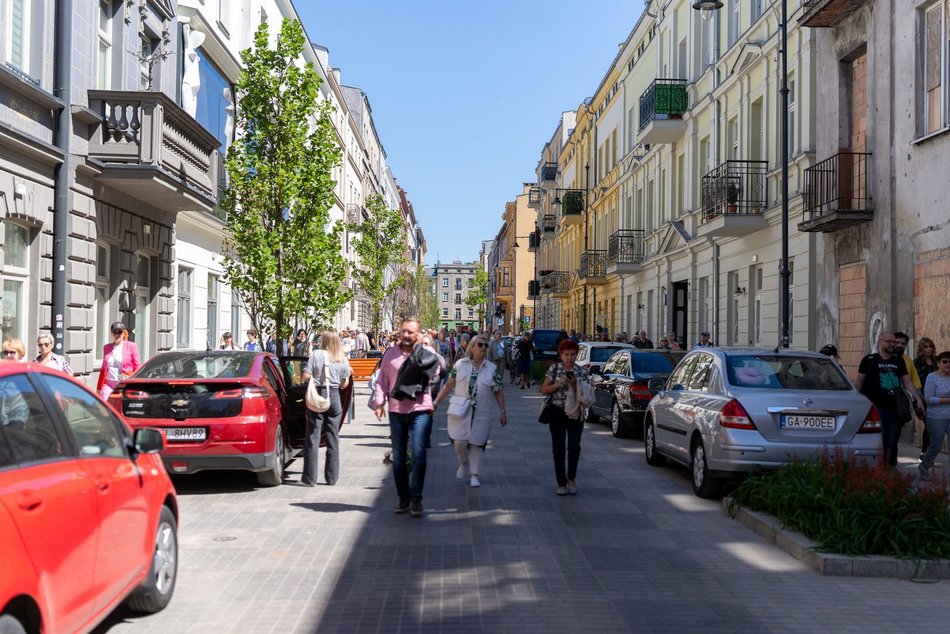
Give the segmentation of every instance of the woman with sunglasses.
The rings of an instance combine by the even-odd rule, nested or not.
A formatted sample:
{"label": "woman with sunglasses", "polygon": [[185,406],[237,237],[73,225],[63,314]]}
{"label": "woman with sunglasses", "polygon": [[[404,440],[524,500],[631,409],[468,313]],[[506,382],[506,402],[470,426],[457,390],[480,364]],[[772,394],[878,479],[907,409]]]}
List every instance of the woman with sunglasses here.
{"label": "woman with sunglasses", "polygon": [[40,333],[37,338],[38,353],[33,362],[51,367],[70,375],[73,374],[70,366],[65,356],[60,355],[53,353],[53,337],[48,333]]}
{"label": "woman with sunglasses", "polygon": [[19,339],[8,339],[3,342],[2,353],[3,360],[10,361],[23,362],[26,352],[24,343]]}
{"label": "woman with sunglasses", "polygon": [[499,420],[502,427],[507,424],[507,420],[501,372],[497,365],[487,360],[488,341],[486,335],[478,335],[469,342],[465,349],[465,356],[459,359],[449,372],[449,377],[439,394],[433,402],[433,408],[437,409],[440,403],[450,396],[471,399],[471,404],[465,416],[448,415],[448,432],[454,446],[459,465],[456,475],[457,479],[464,480],[468,469],[471,487],[480,487],[479,466],[481,453],[485,450],[494,413],[493,401],[499,409]]}
{"label": "woman with sunglasses", "polygon": [[102,398],[107,399],[117,384],[137,371],[141,365],[140,355],[135,343],[127,340],[127,330],[125,324],[121,321],[116,321],[111,326],[112,342],[105,344],[103,351],[103,360],[98,379],[97,388]]}

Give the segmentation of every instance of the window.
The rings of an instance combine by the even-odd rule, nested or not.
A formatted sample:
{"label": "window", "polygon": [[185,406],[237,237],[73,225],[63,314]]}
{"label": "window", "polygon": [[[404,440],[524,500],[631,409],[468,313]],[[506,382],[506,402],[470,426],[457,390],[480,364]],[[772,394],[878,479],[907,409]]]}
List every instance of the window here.
{"label": "window", "polygon": [[950,51],[950,0],[942,0],[925,10],[922,22],[923,70],[923,103],[924,133],[932,133],[949,124],[948,107],[948,58]]}
{"label": "window", "polygon": [[758,20],[761,16],[763,12],[763,0],[751,0],[751,20],[753,23]]}
{"label": "window", "polygon": [[206,313],[207,319],[207,332],[206,330],[207,344],[206,349],[213,349],[218,339],[218,328],[220,285],[218,276],[210,273],[208,277]]}
{"label": "window", "polygon": [[705,14],[699,17],[701,25],[700,27],[701,35],[701,62],[699,72],[700,76],[704,72],[706,67],[714,63],[714,41],[715,29],[714,31],[715,20]]}
{"label": "window", "polygon": [[98,44],[97,65],[97,88],[107,90],[111,88],[111,69],[113,20],[114,10],[112,0],[101,0],[99,8]]}
{"label": "window", "polygon": [[8,38],[5,54],[5,59],[9,64],[25,73],[29,74],[30,34],[30,11],[32,3],[27,0],[9,0],[3,11],[3,21],[9,25]]}
{"label": "window", "polygon": [[3,262],[2,317],[1,326],[3,339],[12,338],[27,339],[27,304],[28,273],[31,236],[28,228],[9,222],[4,222]]}
{"label": "window", "polygon": [[71,381],[57,376],[42,374],[37,377],[46,384],[47,388],[58,397],[52,401],[61,406],[71,432],[75,439],[81,457],[110,457],[125,458],[127,455],[121,427],[111,411],[89,392]]}
{"label": "window", "polygon": [[149,336],[150,320],[150,292],[152,273],[152,259],[148,256],[138,253],[136,268],[136,281],[134,291],[134,311],[135,315],[134,328],[131,339],[136,343],[143,358],[150,356],[151,352]]}
{"label": "window", "polygon": [[97,243],[95,302],[95,331],[94,335],[96,347],[95,351],[97,358],[101,353],[105,344],[111,342],[110,330],[111,318],[111,246],[104,243]]}
{"label": "window", "polygon": [[238,338],[237,340],[238,334],[241,330],[240,322],[241,320],[241,310],[240,299],[238,294],[232,287],[231,292],[231,331],[233,338],[234,345],[239,347]]}
{"label": "window", "polygon": [[711,331],[710,317],[711,313],[711,309],[710,286],[708,277],[704,277],[699,279],[699,293],[701,301],[701,305],[699,315],[699,332]]}
{"label": "window", "polygon": [[728,126],[729,136],[729,141],[731,150],[729,158],[732,160],[740,160],[739,151],[739,132],[738,117],[733,117],[729,122]]}
{"label": "window", "polygon": [[794,341],[794,317],[795,313],[794,306],[794,263],[789,260],[788,265],[789,310],[789,328],[788,326],[789,345]]}
{"label": "window", "polygon": [[231,84],[221,70],[210,60],[204,49],[198,49],[198,63],[200,83],[196,101],[195,119],[205,127],[221,143],[220,152],[224,155],[231,142],[230,134],[232,125],[231,116],[233,112],[233,94]]}
{"label": "window", "polygon": [[461,290],[462,288],[462,279],[460,278],[455,278],[455,290]]}
{"label": "window", "polygon": [[141,50],[139,60],[140,90],[150,90],[152,82],[152,68],[150,62],[150,58],[157,48],[156,43],[146,34],[142,34],[140,39],[141,43]]}
{"label": "window", "polygon": [[837,364],[827,357],[793,357],[789,355],[779,355],[761,354],[759,355],[727,355],[726,366],[729,384],[750,388],[809,390],[835,390],[846,391],[854,388]]}
{"label": "window", "polygon": [[740,0],[731,0],[728,22],[728,43],[730,47],[738,38],[739,34],[740,10]]}
{"label": "window", "polygon": [[468,308],[468,318],[470,319],[474,318],[474,309],[472,308]]}
{"label": "window", "polygon": [[442,301],[444,302],[448,302],[449,300],[449,293],[447,292],[443,292],[442,295]]}
{"label": "window", "polygon": [[787,120],[788,130],[788,144],[789,158],[794,157],[798,146],[796,140],[796,116],[797,112],[796,103],[796,83],[794,74],[790,73],[787,80],[788,88],[788,116]]}
{"label": "window", "polygon": [[461,308],[456,308],[455,311],[455,318],[456,320],[460,320],[461,318]]}
{"label": "window", "polygon": [[455,301],[454,303],[458,304],[462,303],[461,293],[456,293],[455,296]]}
{"label": "window", "polygon": [[177,346],[180,348],[187,348],[191,346],[192,317],[192,290],[193,270],[185,268],[179,268],[177,280],[177,291],[178,295],[177,306]]}
{"label": "window", "polygon": [[707,392],[713,367],[713,356],[708,354],[702,354],[698,356],[688,383],[689,390]]}
{"label": "window", "polygon": [[739,299],[740,295],[737,292],[739,288],[739,277],[738,272],[728,272],[728,282],[727,291],[731,299],[727,316],[728,324],[728,345],[737,345],[739,340]]}
{"label": "window", "polygon": [[442,278],[442,287],[444,288],[448,288],[449,286],[449,280],[447,277],[443,277],[445,278]]}
{"label": "window", "polygon": [[219,7],[218,14],[218,25],[221,29],[226,37],[229,37],[231,9],[231,0],[219,0],[218,7]]}
{"label": "window", "polygon": [[676,217],[678,217],[687,211],[686,204],[686,192],[688,185],[688,174],[685,166],[686,162],[686,158],[685,153],[677,155],[676,166],[677,190],[675,194],[676,204]]}
{"label": "window", "polygon": [[448,308],[444,307],[442,309],[442,316],[443,318],[447,318],[448,316]]}
{"label": "window", "polygon": [[22,465],[64,457],[64,448],[48,412],[25,374],[13,374],[0,379],[0,436],[0,467],[16,462]]}
{"label": "window", "polygon": [[761,267],[754,268],[754,275],[755,285],[754,290],[755,294],[753,308],[753,327],[752,340],[755,345],[762,345],[762,319],[764,302],[763,283],[763,271]]}

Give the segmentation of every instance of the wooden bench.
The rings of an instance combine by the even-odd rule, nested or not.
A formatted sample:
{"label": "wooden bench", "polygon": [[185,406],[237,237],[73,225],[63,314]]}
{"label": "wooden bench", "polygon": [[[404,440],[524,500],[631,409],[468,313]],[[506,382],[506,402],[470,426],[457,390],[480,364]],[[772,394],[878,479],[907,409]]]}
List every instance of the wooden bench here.
{"label": "wooden bench", "polygon": [[354,382],[368,382],[377,366],[379,358],[350,358],[349,362],[352,372],[352,377]]}

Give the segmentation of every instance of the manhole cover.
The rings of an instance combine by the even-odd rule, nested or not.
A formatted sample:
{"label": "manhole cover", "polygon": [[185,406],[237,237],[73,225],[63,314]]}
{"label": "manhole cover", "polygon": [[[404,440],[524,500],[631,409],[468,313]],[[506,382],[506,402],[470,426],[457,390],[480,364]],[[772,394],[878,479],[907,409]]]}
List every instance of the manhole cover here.
{"label": "manhole cover", "polygon": [[236,541],[238,538],[234,536],[217,536],[213,538],[213,541],[220,542],[227,542]]}

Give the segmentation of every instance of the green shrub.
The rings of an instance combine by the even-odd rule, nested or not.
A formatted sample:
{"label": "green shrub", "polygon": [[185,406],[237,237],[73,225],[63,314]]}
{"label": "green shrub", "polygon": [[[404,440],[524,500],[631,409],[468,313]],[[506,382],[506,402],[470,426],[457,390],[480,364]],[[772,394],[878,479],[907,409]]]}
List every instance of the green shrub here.
{"label": "green shrub", "polygon": [[818,550],[854,556],[880,555],[912,559],[935,559],[950,558],[950,514],[947,503],[947,483],[944,477],[935,475],[925,486],[915,487],[912,475],[890,467],[878,460],[876,464],[851,459],[838,451],[815,462],[795,462],[779,470],[753,474],[738,486],[729,505],[732,512],[739,506],[770,513],[779,519],[785,526],[799,531],[817,544]]}

